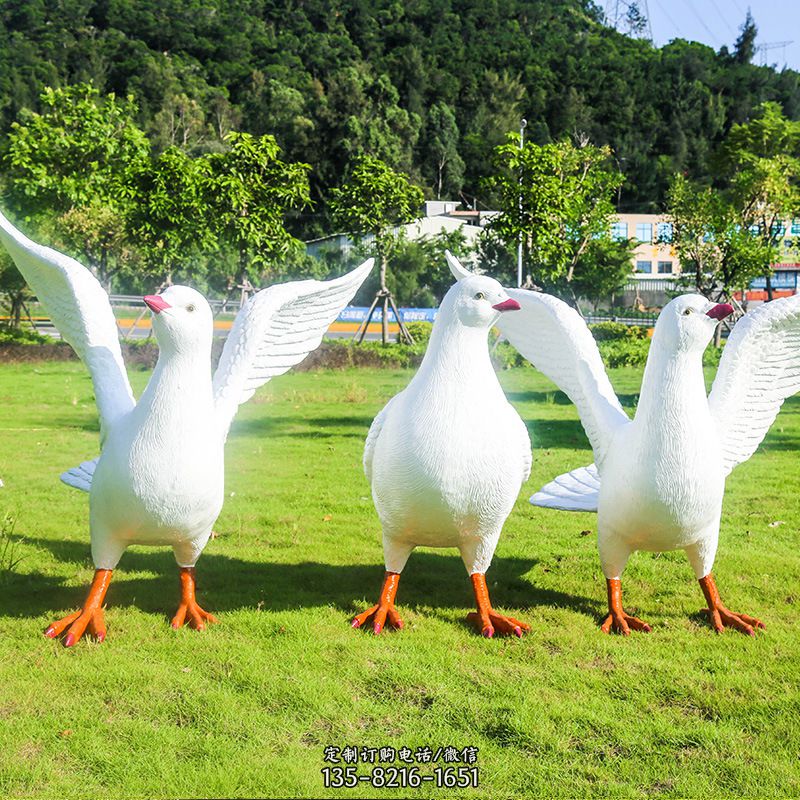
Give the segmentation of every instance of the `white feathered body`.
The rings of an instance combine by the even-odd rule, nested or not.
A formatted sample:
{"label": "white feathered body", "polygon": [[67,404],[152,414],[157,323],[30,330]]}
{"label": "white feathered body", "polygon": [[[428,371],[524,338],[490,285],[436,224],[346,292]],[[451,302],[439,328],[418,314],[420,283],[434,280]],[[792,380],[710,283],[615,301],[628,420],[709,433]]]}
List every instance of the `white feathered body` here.
{"label": "white feathered body", "polygon": [[629,420],[616,399],[596,346],[582,318],[557,299],[516,290],[508,293],[522,304],[521,314],[501,319],[500,326],[511,342],[575,401],[594,452],[595,464],[557,477],[530,498],[534,505],[569,510],[598,510],[598,547],[605,577],[618,578],[633,550],[685,550],[698,578],[710,574],[716,552],[725,481],[732,469],[753,454],[774,420],[784,400],[800,390],[800,295],[776,300],[751,310],[737,323],[728,339],[710,395],[706,391],[701,357],[719,319],[732,311],[695,294],[672,299],[659,316],[650,349],[635,419]]}
{"label": "white feathered body", "polygon": [[213,315],[207,300],[191,287],[171,286],[160,295],[143,298],[154,314],[153,326],[160,348],[158,364],[139,403],[135,402],[122,358],[116,321],[106,293],[92,273],[72,258],[28,239],[0,212],[0,238],[65,340],[70,343],[91,372],[101,425],[101,456],[63,473],[63,482],[90,493],[90,521],[93,559],[97,568],[114,569],[128,544],[172,545],[179,566],[193,566],[203,549],[222,506],[224,493],[224,443],[237,407],[268,380],[287,371],[318,346],[326,330],[366,278],[373,265],[372,259],[340,278],[329,281],[297,281],[260,290],[243,305],[227,338],[213,381],[210,374]]}
{"label": "white feathered body", "polygon": [[93,557],[99,567],[112,568],[128,544],[172,545],[180,566],[192,566],[200,555],[222,506],[224,493],[224,434],[217,430],[210,374],[193,359],[174,357],[161,360],[138,404],[111,428],[92,480],[90,495],[90,521]]}
{"label": "white feathered body", "polygon": [[400,571],[414,546],[458,547],[469,573],[487,571],[504,521],[515,503],[521,485],[529,476],[531,457],[530,441],[525,425],[505,397],[490,362],[485,330],[457,325],[441,326],[434,332],[424,362],[408,387],[390,401],[372,425],[365,455],[365,467],[371,480],[373,497],[383,530],[387,570]]}
{"label": "white feathered body", "polygon": [[664,551],[688,547],[717,534],[724,490],[724,475],[719,435],[709,410],[699,355],[695,353],[680,356],[653,349],[644,376],[640,403],[633,421],[617,428],[603,464],[598,511],[598,531],[601,549],[607,541],[618,537],[632,550]]}

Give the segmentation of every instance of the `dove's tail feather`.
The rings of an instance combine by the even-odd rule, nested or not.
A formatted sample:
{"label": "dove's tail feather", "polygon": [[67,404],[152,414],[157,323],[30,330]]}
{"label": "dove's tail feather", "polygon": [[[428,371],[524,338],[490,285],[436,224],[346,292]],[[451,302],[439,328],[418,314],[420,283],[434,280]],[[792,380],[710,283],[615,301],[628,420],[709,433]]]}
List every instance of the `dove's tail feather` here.
{"label": "dove's tail feather", "polygon": [[570,511],[586,511],[597,512],[600,484],[600,478],[595,463],[561,475],[543,487],[530,498],[530,503],[537,506]]}
{"label": "dove's tail feather", "polygon": [[79,466],[73,468],[61,474],[60,478],[63,483],[82,491],[89,492],[90,490],[93,477],[99,458],[99,457],[91,461],[82,462]]}

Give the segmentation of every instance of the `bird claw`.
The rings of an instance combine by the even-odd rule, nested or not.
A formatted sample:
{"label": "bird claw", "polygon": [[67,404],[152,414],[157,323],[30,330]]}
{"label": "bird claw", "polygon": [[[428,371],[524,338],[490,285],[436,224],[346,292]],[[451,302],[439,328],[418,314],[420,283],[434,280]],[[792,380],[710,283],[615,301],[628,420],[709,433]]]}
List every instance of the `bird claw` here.
{"label": "bird claw", "polygon": [[373,634],[377,635],[381,633],[387,621],[392,628],[396,630],[402,629],[404,625],[400,617],[393,604],[379,603],[354,617],[351,623],[351,627],[356,628],[361,628],[371,617],[373,622]]}
{"label": "bird claw", "polygon": [[731,628],[754,638],[756,629],[766,630],[765,624],[760,620],[745,614],[732,612],[720,605],[713,608],[707,608],[701,609],[701,612],[707,615],[712,626],[717,633],[723,633],[725,628]]}
{"label": "bird claw", "polygon": [[195,602],[189,602],[185,601],[180,604],[176,613],[171,622],[171,627],[176,630],[183,626],[186,621],[192,629],[200,631],[205,629],[206,623],[213,624],[219,621],[214,615],[204,610]]}
{"label": "bird claw", "polygon": [[467,615],[467,620],[474,625],[483,636],[487,638],[493,638],[496,633],[504,635],[513,635],[521,639],[523,633],[530,632],[530,625],[512,617],[500,614],[494,611],[490,611],[486,617],[477,612],[472,612]]}
{"label": "bird claw", "polygon": [[58,637],[66,630],[67,632],[63,639],[63,645],[70,648],[75,644],[87,633],[95,638],[99,644],[106,638],[106,632],[103,609],[99,608],[82,608],[48,626],[44,633],[47,638],[53,639]]}
{"label": "bird claw", "polygon": [[645,622],[637,618],[630,615],[624,612],[610,612],[603,622],[600,627],[602,632],[608,634],[612,632],[622,634],[620,635],[629,636],[632,630],[648,633],[652,631],[651,626]]}

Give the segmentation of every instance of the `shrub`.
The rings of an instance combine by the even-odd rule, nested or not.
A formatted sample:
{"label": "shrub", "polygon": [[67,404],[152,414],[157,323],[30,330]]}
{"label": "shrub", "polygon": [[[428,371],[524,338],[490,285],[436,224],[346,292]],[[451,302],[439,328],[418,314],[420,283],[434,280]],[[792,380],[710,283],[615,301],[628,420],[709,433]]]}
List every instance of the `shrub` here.
{"label": "shrub", "polygon": [[54,338],[40,334],[33,330],[26,328],[18,328],[5,325],[0,325],[0,344],[17,344],[30,345],[51,344],[55,342]]}
{"label": "shrub", "polygon": [[598,347],[604,362],[610,368],[626,366],[645,366],[649,349],[649,338],[626,338],[624,339],[609,339],[598,342]]}
{"label": "shrub", "polygon": [[647,338],[647,329],[640,326],[630,326],[623,323],[615,322],[606,322],[591,324],[589,328],[596,341],[621,340],[639,340]]}
{"label": "shrub", "polygon": [[413,339],[416,344],[422,344],[427,345],[431,335],[433,324],[426,321],[413,321],[406,324],[406,326]]}

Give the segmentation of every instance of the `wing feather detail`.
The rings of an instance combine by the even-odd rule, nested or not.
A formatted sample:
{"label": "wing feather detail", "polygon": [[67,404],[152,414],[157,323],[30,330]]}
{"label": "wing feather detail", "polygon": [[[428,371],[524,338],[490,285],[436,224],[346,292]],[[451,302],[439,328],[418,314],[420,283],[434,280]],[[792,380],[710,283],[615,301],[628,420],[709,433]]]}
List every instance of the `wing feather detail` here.
{"label": "wing feather detail", "polygon": [[530,503],[537,506],[570,511],[582,511],[597,512],[599,499],[600,479],[596,466],[592,464],[561,475],[543,487],[530,498]]}
{"label": "wing feather detail", "polygon": [[718,371],[709,396],[709,406],[720,436],[725,474],[729,474],[734,467],[750,458],[762,441],[786,399],[800,390],[800,294],[766,303],[745,314],[736,324],[724,348]]}
{"label": "wing feather detail", "polygon": [[53,249],[35,243],[15,228],[4,215],[0,212],[0,238],[28,284],[44,307],[64,340],[70,344],[90,371],[101,423],[101,443],[104,439],[108,427],[134,407],[135,403],[122,357],[116,321],[106,292],[89,270],[74,259]]}
{"label": "wing feather detail", "polygon": [[374,262],[370,259],[350,273],[331,281],[306,280],[275,285],[260,291],[251,297],[239,312],[226,342],[213,381],[214,398],[218,422],[227,430],[239,405],[249,399],[259,387],[297,364],[319,345],[325,332],[352,298],[371,270]]}
{"label": "wing feather detail", "polygon": [[506,289],[508,295],[520,304],[520,310],[501,314],[497,327],[518,351],[562,390],[577,407],[582,424],[593,449],[597,468],[602,472],[602,464],[614,434],[620,426],[629,422],[610,383],[596,343],[582,317],[564,302],[547,294],[517,289]]}

